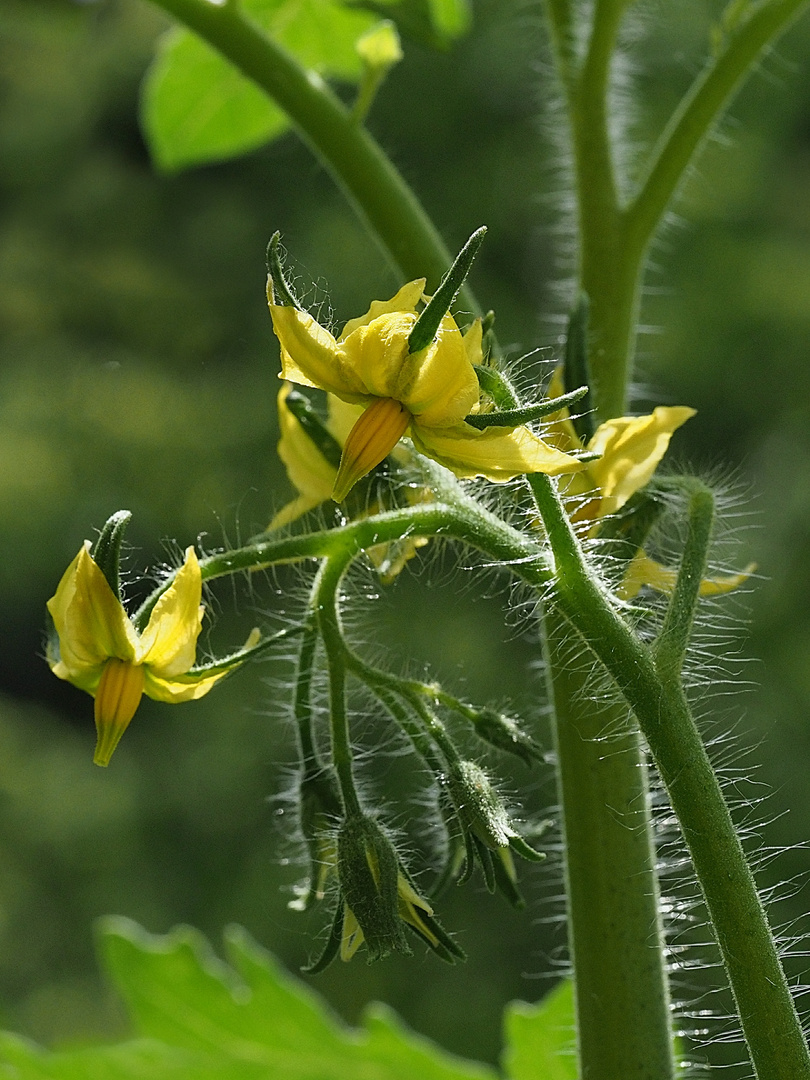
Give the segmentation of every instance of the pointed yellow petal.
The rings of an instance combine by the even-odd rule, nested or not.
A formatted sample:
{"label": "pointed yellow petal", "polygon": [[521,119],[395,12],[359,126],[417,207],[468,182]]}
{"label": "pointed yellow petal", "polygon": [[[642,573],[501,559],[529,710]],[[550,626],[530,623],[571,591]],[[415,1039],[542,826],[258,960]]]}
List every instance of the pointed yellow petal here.
{"label": "pointed yellow petal", "polygon": [[483,362],[482,339],[483,335],[482,326],[482,320],[477,317],[463,336],[463,341],[467,357],[470,363],[476,365],[481,365]]}
{"label": "pointed yellow petal", "polygon": [[404,434],[411,420],[411,416],[398,400],[388,398],[376,399],[363,413],[355,424],[346,440],[332,495],[335,502],[342,502],[354,485],[384,459]]}
{"label": "pointed yellow petal", "polygon": [[600,459],[588,464],[588,474],[603,495],[600,516],[618,511],[631,496],[648,482],[667,449],[672,433],[696,413],[690,407],[669,407],[659,406],[651,414],[639,417],[622,417],[609,420],[598,428],[588,445],[588,450],[600,454]]}
{"label": "pointed yellow petal", "polygon": [[281,437],[277,448],[279,456],[284,464],[290,480],[300,493],[314,506],[330,498],[337,470],[328,462],[285,403],[291,388],[291,383],[284,383],[278,394],[278,413]]}
{"label": "pointed yellow petal", "polygon": [[461,478],[482,476],[496,483],[503,483],[521,474],[539,472],[555,475],[577,471],[583,467],[579,461],[550,446],[524,426],[513,429],[491,428],[480,431],[465,424],[459,424],[452,428],[428,428],[416,422],[412,425],[411,436],[417,450],[448,468]]}
{"label": "pointed yellow petal", "polygon": [[[660,592],[667,594],[671,593],[677,580],[677,570],[665,567],[639,550],[628,565],[618,593],[621,598],[628,600],[635,598],[643,586],[648,586]],[[719,595],[732,591],[748,581],[756,569],[756,563],[751,563],[740,573],[725,575],[715,575],[702,579],[698,594],[705,597]]]}
{"label": "pointed yellow petal", "polygon": [[[268,532],[280,529],[290,524],[326,500],[320,498],[314,499],[308,496],[301,495],[281,508],[273,517],[267,527]],[[331,498],[331,487],[327,498]],[[332,475],[336,475],[334,469]]]}
{"label": "pointed yellow petal", "polygon": [[97,735],[94,763],[106,767],[118,743],[138,708],[144,690],[144,668],[112,657],[106,662],[96,691],[94,712]]}
{"label": "pointed yellow petal", "polygon": [[392,398],[401,402],[409,412],[431,426],[448,426],[456,423],[469,413],[479,396],[478,381],[466,353],[462,337],[452,317],[445,317],[433,342],[418,353],[408,353],[408,339],[416,319],[412,313],[386,314],[354,331],[340,346],[345,363],[370,395],[381,398]]}
{"label": "pointed yellow petal", "polygon": [[185,561],[171,585],[161,596],[152,612],[149,622],[140,639],[139,662],[147,664],[156,676],[166,678],[186,672],[195,662],[197,640],[201,626],[203,610],[201,603],[201,574],[194,547],[186,548]]}
{"label": "pointed yellow petal", "polygon": [[367,392],[354,374],[351,365],[345,363],[334,337],[308,313],[292,307],[270,304],[270,308],[275,332],[280,342],[282,366],[280,378],[302,385],[320,388],[349,399],[363,400]]}
{"label": "pointed yellow petal", "polygon": [[421,278],[408,283],[400,288],[396,294],[389,301],[372,301],[369,310],[365,315],[347,322],[339,339],[342,343],[355,329],[367,325],[382,315],[399,312],[405,312],[414,313],[423,294],[426,282],[426,278]]}
{"label": "pointed yellow petal", "polygon": [[144,668],[144,693],[153,700],[174,704],[199,699],[206,695],[212,688],[233,669],[213,673],[192,674],[188,673],[180,674],[171,677],[158,674],[152,666]]}
{"label": "pointed yellow petal", "polygon": [[47,604],[59,637],[60,659],[50,663],[55,674],[90,692],[94,691],[101,676],[104,663],[112,656],[125,660],[135,660],[137,648],[137,636],[119,600],[114,594],[102,572],[89,554],[90,544],[87,540],[64,574],[54,595]]}

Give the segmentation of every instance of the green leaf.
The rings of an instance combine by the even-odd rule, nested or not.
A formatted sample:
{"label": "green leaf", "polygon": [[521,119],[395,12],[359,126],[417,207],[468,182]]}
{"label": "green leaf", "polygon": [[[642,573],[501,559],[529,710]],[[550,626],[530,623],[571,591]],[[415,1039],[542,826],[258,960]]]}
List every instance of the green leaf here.
{"label": "green leaf", "polygon": [[191,928],[180,928],[165,937],[152,937],[128,919],[104,919],[101,930],[101,951],[104,964],[123,997],[139,1037],[117,1044],[50,1053],[19,1037],[0,1033],[0,1080],[229,1080],[427,1080],[496,1080],[495,1074],[486,1066],[453,1057],[407,1029],[385,1006],[371,1005],[360,1030],[348,1028],[333,1015],[313,991],[287,973],[240,928],[231,928],[225,937],[231,967],[216,958],[205,939]]}
{"label": "green leaf", "polygon": [[[226,159],[257,148],[280,135],[290,126],[287,117],[268,96],[198,36],[181,27],[168,31],[144,81],[140,118],[155,164],[163,170],[174,171],[188,166]],[[348,8],[336,0],[243,0],[243,10],[275,40],[294,54],[302,65],[322,76],[358,81],[363,67],[355,48],[356,41],[375,23],[375,17],[367,12]]]}
{"label": "green leaf", "polygon": [[578,1071],[575,1053],[573,985],[568,981],[562,981],[537,1006],[515,1001],[508,1006],[505,1015],[505,1033],[506,1049],[503,1056],[504,1071],[511,1080],[578,1080]]}
{"label": "green leaf", "polygon": [[105,965],[123,997],[139,1033],[194,1054],[221,1061],[222,1077],[283,1077],[287,1080],[372,1080],[491,1080],[495,1077],[486,1067],[456,1059],[410,1032],[379,1007],[369,1013],[367,1031],[352,1031],[335,1018],[314,992],[289,975],[239,927],[230,929],[225,939],[233,969],[216,959],[204,938],[192,929],[181,928],[164,937],[152,937],[126,919],[109,919],[104,922],[101,947]]}
{"label": "green leaf", "polygon": [[215,1059],[166,1046],[152,1040],[133,1040],[118,1045],[52,1053],[48,1052],[17,1036],[0,1032],[0,1077],[16,1080],[222,1080],[226,1075],[228,1080],[265,1080],[267,1075],[252,1067],[248,1070],[233,1069],[228,1063],[226,1074],[222,1071],[223,1063],[220,1058]]}

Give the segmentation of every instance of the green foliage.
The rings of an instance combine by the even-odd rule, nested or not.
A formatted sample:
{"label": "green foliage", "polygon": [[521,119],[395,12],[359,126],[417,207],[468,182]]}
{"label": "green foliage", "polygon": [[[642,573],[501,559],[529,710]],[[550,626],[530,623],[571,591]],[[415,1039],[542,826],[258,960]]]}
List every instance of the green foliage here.
{"label": "green foliage", "polygon": [[[268,96],[202,39],[187,29],[178,27],[168,31],[146,77],[142,96],[142,123],[154,161],[163,171],[175,171],[190,166],[231,158],[274,140],[291,126],[288,117]],[[321,76],[356,83],[363,75],[363,65],[355,44],[378,20],[372,11],[336,0],[241,0],[244,11],[276,42],[290,51],[306,69]],[[436,45],[450,40],[468,28],[468,10],[463,0],[429,0],[417,14],[410,10],[416,5],[387,0],[378,9],[396,18],[401,6],[406,28],[419,15]]]}
{"label": "green foliage", "polygon": [[[192,32],[179,28],[169,32],[144,84],[142,121],[155,163],[164,170],[175,170],[195,164],[224,159],[249,151],[281,135],[290,126],[287,117],[263,92]],[[268,34],[293,53],[306,68],[323,76],[357,80],[363,68],[354,44],[376,21],[372,14],[349,9],[337,0],[245,0],[244,9]]]}
{"label": "green foliage", "polygon": [[546,1080],[577,1080],[577,1070],[573,1036],[574,1018],[573,984],[564,980],[537,1005],[515,1002],[507,1007],[505,1018],[506,1049],[503,1062],[507,1075],[513,1080],[536,1080],[539,1076]]}
{"label": "green foliage", "polygon": [[[453,1057],[407,1030],[390,1010],[378,1003],[367,1009],[360,1032],[341,1025],[314,993],[290,977],[241,928],[230,928],[225,937],[230,968],[213,955],[205,939],[192,928],[180,928],[163,938],[149,936],[129,919],[111,918],[102,923],[101,950],[104,963],[125,1001],[139,1037],[119,1044],[49,1054],[15,1035],[0,1035],[0,1076],[24,1080],[128,1080],[137,1078],[199,1080],[257,1080],[280,1076],[288,1080],[343,1080],[347,1077],[390,1080],[492,1080],[495,1074],[487,1067]],[[571,1080],[570,1059],[556,1058],[567,1043],[573,1020],[570,989],[562,988],[537,1009],[520,1004],[512,1007],[507,1030],[514,1035],[514,1046],[506,1056],[514,1064],[513,1080]],[[540,1068],[531,1071],[530,1056],[536,1053],[562,1063],[554,1073]]]}

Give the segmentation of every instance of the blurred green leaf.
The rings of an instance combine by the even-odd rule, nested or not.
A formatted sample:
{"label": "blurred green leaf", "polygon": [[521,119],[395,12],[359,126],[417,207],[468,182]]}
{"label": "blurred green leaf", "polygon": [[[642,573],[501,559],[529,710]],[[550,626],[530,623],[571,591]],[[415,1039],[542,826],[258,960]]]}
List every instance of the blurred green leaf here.
{"label": "blurred green leaf", "polygon": [[574,1014],[573,987],[571,981],[563,981],[536,1006],[517,1001],[510,1004],[505,1012],[505,1035],[506,1049],[503,1056],[504,1070],[511,1080],[578,1080],[577,1062],[574,1052]]}
{"label": "blurred green leaf", "polygon": [[152,937],[130,920],[115,917],[102,922],[101,949],[105,966],[124,998],[140,1037],[117,1045],[50,1053],[17,1036],[0,1033],[0,1076],[22,1080],[213,1080],[269,1080],[278,1076],[290,1080],[414,1080],[495,1080],[495,1074],[485,1066],[455,1058],[406,1029],[384,1005],[374,1005],[368,1012],[364,1029],[357,1031],[343,1026],[312,991],[285,973],[241,928],[231,928],[225,939],[233,969],[214,956],[205,938],[192,928],[179,928],[165,937]]}
{"label": "blurred green leaf", "polygon": [[[287,117],[263,92],[199,37],[182,27],[169,31],[145,79],[141,111],[142,123],[156,166],[169,172],[196,164],[226,159],[250,151],[282,134],[290,126]],[[244,10],[274,39],[290,51],[307,68],[323,76],[355,81],[360,77],[362,66],[354,44],[376,21],[369,12],[348,8],[336,0],[244,0]]]}
{"label": "blurred green leaf", "polygon": [[366,1031],[356,1032],[341,1026],[312,991],[289,976],[240,928],[231,928],[225,940],[233,969],[215,958],[204,938],[191,928],[181,928],[163,938],[151,937],[129,920],[117,918],[104,920],[101,945],[104,962],[123,997],[139,1033],[184,1050],[219,1057],[223,1067],[249,1068],[294,1080],[336,1080],[367,1076],[380,1080],[456,1080],[485,1080],[493,1075],[485,1067],[456,1059],[406,1030],[381,1006],[369,1015]]}

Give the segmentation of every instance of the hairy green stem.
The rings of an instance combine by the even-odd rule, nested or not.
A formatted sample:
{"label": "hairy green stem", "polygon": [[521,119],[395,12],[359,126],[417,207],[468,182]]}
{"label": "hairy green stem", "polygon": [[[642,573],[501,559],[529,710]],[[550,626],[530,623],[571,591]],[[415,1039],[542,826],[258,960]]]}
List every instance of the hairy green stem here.
{"label": "hairy green stem", "polygon": [[[321,558],[316,609],[329,660],[333,705],[337,719],[333,731],[346,791],[354,791],[344,699],[346,662],[337,606],[337,587],[348,563],[366,548],[410,535],[439,535],[466,543],[534,587],[559,626],[558,642],[567,626],[609,673],[636,716],[677,815],[690,852],[739,1009],[743,1030],[760,1080],[810,1080],[810,1060],[767,920],[735,829],[679,681],[660,677],[652,650],[639,641],[600,582],[592,574],[550,480],[540,475],[531,479],[556,564],[552,573],[539,538],[535,541],[492,515],[469,497],[459,496],[458,503],[438,503],[385,513],[334,530],[261,542],[200,561],[205,579],[288,561]],[[625,807],[637,838],[646,835],[642,815],[645,788],[626,785],[616,800],[604,786],[596,805],[612,814],[615,807]],[[600,724],[588,731],[571,728],[566,769],[573,768],[571,745],[588,747],[588,758],[606,730]],[[657,927],[641,914],[634,915],[636,929],[644,927],[646,942]],[[629,752],[611,755],[609,741],[602,758],[630,763]],[[654,879],[634,880],[634,890],[655,889]],[[666,1061],[661,1039],[656,1056],[651,1049],[652,1060]],[[610,868],[610,849],[603,850],[601,864]],[[624,912],[614,907],[613,917],[621,922]],[[583,858],[573,850],[568,857]]]}
{"label": "hairy green stem", "polygon": [[674,112],[652,153],[649,165],[634,198],[625,211],[628,239],[641,258],[687,170],[719,117],[725,110],[765,48],[773,44],[807,4],[808,0],[762,0],[748,5],[748,11],[738,16],[736,24],[718,30],[720,37],[715,55],[710,59]]}
{"label": "hairy green stem", "polygon": [[578,1054],[583,1078],[633,1077],[639,1080],[660,1080],[674,1075],[671,1016],[650,814],[645,758],[637,726],[623,701],[593,700],[594,655],[574,638],[568,625],[552,604],[544,613],[543,639],[553,713],[558,792],[563,826],[569,954],[574,974]]}
{"label": "hairy green stem", "polygon": [[346,667],[337,596],[340,582],[349,562],[348,558],[333,558],[322,561],[314,587],[318,625],[326,652],[330,693],[330,720],[332,759],[338,779],[346,816],[362,815],[353,775],[353,761],[346,703]]}
{"label": "hairy green stem", "polygon": [[[538,504],[559,568],[549,606],[563,623],[567,623],[608,671],[634,713],[665,786],[688,847],[726,969],[755,1071],[760,1080],[810,1080],[810,1056],[762,903],[720,787],[666,646],[662,655],[665,678],[657,668],[654,655],[636,636],[589,570],[569,522],[553,505],[557,496],[547,478],[537,484]],[[691,610],[684,619],[686,601],[696,601],[695,570],[705,558],[706,493],[696,490],[691,501],[692,526],[683,564],[689,568],[679,581],[666,625],[672,630],[691,619]],[[612,1077],[616,1073],[590,1071],[582,1075]]]}
{"label": "hairy green stem", "polygon": [[[320,77],[302,67],[288,51],[268,36],[234,4],[222,5],[205,0],[152,0],[204,39],[270,96],[288,116],[299,134],[322,162],[405,278],[427,277],[429,291],[436,287],[453,260],[436,228],[416,196],[367,130],[359,123]],[[459,304],[466,310],[481,314],[472,292],[465,286],[459,294]]]}

